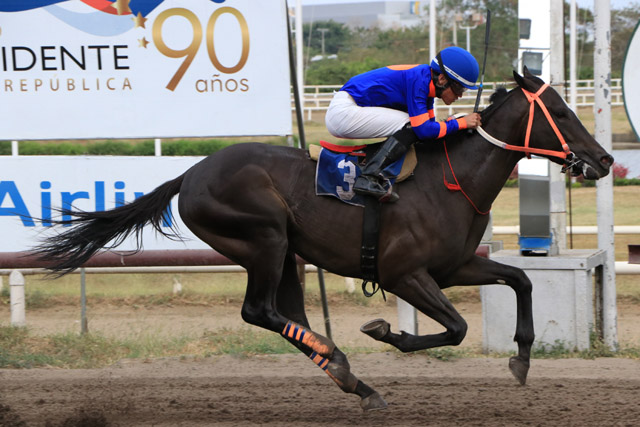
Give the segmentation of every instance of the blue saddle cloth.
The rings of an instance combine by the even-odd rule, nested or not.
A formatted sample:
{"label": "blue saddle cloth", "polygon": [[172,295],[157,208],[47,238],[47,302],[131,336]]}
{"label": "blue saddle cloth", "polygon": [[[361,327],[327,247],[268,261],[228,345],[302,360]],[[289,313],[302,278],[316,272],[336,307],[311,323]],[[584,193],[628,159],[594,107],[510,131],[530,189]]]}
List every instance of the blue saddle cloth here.
{"label": "blue saddle cloth", "polygon": [[[353,190],[353,186],[357,178],[361,173],[358,163],[358,157],[348,153],[339,153],[333,152],[323,147],[320,153],[317,164],[316,173],[316,194],[336,197],[347,204],[364,207],[364,196],[356,194]],[[405,156],[385,168],[382,173],[393,184],[397,176],[401,171]]]}

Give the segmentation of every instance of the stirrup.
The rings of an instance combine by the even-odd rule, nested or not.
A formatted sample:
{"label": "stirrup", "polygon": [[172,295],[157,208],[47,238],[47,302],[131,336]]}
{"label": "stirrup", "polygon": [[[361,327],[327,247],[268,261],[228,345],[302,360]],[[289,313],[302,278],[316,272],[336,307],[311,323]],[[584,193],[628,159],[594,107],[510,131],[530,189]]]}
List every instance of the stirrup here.
{"label": "stirrup", "polygon": [[[399,198],[398,194],[393,191],[393,186],[389,184],[388,180],[386,180],[387,188],[378,182],[373,182],[377,178],[367,175],[362,175],[357,179],[353,188],[354,192],[361,195],[375,197],[382,203],[393,203],[400,199]],[[358,181],[360,181],[362,185],[358,186]]]}
{"label": "stirrup", "polygon": [[356,180],[353,189],[355,193],[363,195],[373,196],[378,198],[383,196],[387,193],[387,189],[381,184],[382,177],[371,175],[360,175]]}

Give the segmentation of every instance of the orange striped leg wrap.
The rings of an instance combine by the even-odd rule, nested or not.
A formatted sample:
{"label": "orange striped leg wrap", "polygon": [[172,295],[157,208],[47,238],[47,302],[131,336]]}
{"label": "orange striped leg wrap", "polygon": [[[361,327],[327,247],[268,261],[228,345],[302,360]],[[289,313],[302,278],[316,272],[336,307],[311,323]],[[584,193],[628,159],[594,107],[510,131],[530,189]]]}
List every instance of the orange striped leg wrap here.
{"label": "orange striped leg wrap", "polygon": [[293,339],[305,345],[320,355],[325,357],[330,356],[335,348],[335,344],[331,341],[306,329],[295,322],[289,321],[284,328],[281,334],[286,337]]}
{"label": "orange striped leg wrap", "polygon": [[310,359],[315,363],[324,371],[326,371],[329,363],[329,359],[323,357],[314,351],[309,356]]}

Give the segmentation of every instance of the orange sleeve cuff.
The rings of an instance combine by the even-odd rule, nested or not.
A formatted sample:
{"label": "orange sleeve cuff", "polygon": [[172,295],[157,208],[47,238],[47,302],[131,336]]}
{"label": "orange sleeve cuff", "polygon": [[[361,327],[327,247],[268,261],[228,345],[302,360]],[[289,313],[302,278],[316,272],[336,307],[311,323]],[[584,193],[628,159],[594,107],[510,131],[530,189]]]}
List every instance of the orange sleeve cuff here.
{"label": "orange sleeve cuff", "polygon": [[465,118],[463,116],[462,118],[456,119],[458,123],[459,129],[467,129],[467,123]]}
{"label": "orange sleeve cuff", "polygon": [[410,117],[410,122],[412,127],[417,127],[429,120],[429,115],[428,113],[424,113],[417,116]]}

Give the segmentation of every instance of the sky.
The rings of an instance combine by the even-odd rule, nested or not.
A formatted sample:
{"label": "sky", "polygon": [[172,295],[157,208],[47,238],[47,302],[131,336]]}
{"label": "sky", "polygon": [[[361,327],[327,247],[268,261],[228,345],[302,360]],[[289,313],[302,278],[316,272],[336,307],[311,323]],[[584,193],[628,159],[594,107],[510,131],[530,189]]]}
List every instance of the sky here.
{"label": "sky", "polygon": [[[623,8],[631,3],[638,2],[637,0],[610,0],[611,8],[619,9]],[[593,11],[594,5],[594,0],[576,0],[577,5],[583,8],[587,8]]]}
{"label": "sky", "polygon": [[[347,2],[352,3],[358,3],[376,1],[408,1],[406,0],[302,0],[302,4],[305,6],[310,5],[314,5],[338,3],[343,3]],[[640,3],[640,0],[609,0],[612,8],[620,9],[633,2]],[[580,7],[593,10],[595,0],[575,0]],[[289,6],[294,7],[298,0],[288,0]],[[424,4],[428,4],[430,0],[422,0]],[[527,1],[535,1],[533,0],[524,0]]]}

